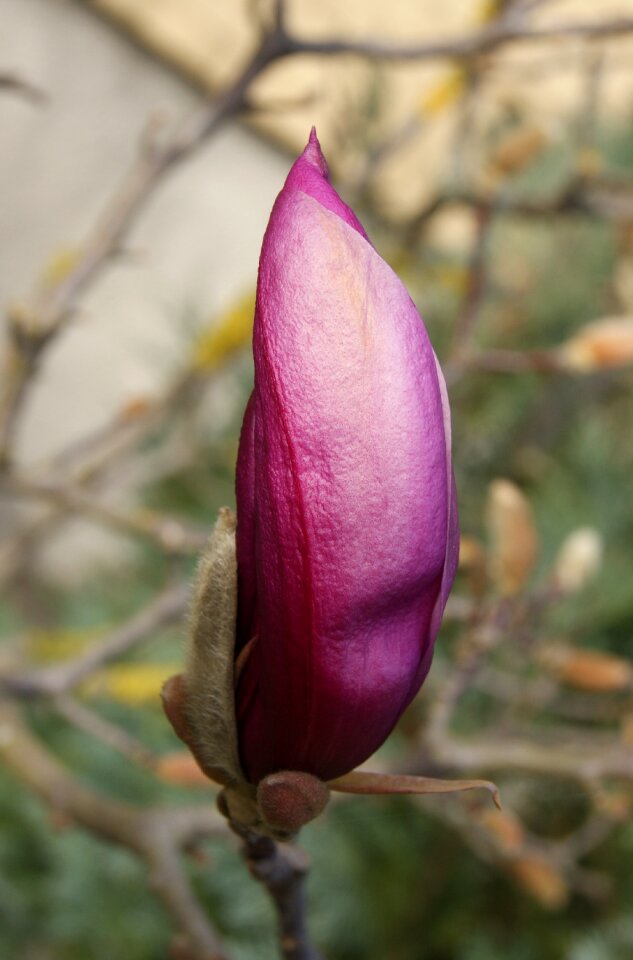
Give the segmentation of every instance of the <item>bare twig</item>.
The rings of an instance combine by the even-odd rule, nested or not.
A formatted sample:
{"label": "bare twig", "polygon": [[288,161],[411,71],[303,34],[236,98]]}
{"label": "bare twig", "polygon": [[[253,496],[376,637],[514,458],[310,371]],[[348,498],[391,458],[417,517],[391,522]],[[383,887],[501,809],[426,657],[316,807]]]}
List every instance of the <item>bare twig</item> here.
{"label": "bare twig", "polygon": [[151,885],[187,938],[190,955],[197,960],[226,960],[227,954],[218,935],[207,918],[186,877],[179,853],[184,848],[202,837],[224,832],[222,819],[211,807],[184,809],[154,808],[142,809],[102,795],[74,779],[32,734],[23,722],[20,710],[3,702],[0,706],[0,755],[13,774],[52,809],[94,834],[134,852],[149,868]]}
{"label": "bare twig", "polygon": [[167,385],[162,395],[139,403],[115,412],[109,421],[67,445],[50,460],[38,464],[37,473],[48,477],[61,473],[65,478],[70,477],[74,483],[83,483],[94,478],[127,454],[129,450],[145,439],[148,433],[157,427],[163,427],[168,420],[197,398],[200,392],[212,377],[214,371],[203,371],[192,362],[176,375],[175,379]]}
{"label": "bare twig", "polygon": [[134,737],[121,727],[104,718],[69,695],[63,695],[54,698],[54,705],[56,710],[66,721],[92,738],[100,741],[136,764],[152,770],[156,767],[157,759],[155,755],[148,750],[143,743]]}
{"label": "bare twig", "polygon": [[614,822],[612,818],[596,811],[589,815],[585,821],[574,831],[559,841],[558,848],[560,858],[569,861],[577,861],[586,856],[606,841],[613,830]]}
{"label": "bare twig", "polygon": [[614,699],[612,695],[570,690],[563,691],[559,682],[551,677],[538,676],[534,679],[527,679],[522,675],[490,666],[486,666],[480,673],[475,683],[477,689],[498,700],[519,708],[544,711],[555,714],[567,720],[598,723],[621,721],[622,717],[633,705],[630,698]]}
{"label": "bare twig", "polygon": [[503,373],[537,373],[541,374],[564,373],[574,373],[563,362],[557,350],[514,350],[488,349],[471,353],[463,362],[469,370]]}
{"label": "bare twig", "polygon": [[1,678],[0,685],[12,695],[21,697],[58,696],[71,690],[89,676],[92,672],[106,663],[121,656],[154,632],[179,619],[186,609],[190,592],[188,584],[177,584],[167,588],[127,621],[78,657],[69,661],[29,672]]}
{"label": "bare twig", "polygon": [[[112,525],[112,506],[104,516],[104,504],[91,493],[93,486],[107,480],[107,473],[113,469],[159,425],[163,425],[181,411],[183,405],[190,403],[212,374],[204,374],[194,365],[184,370],[167,388],[164,394],[150,403],[140,404],[138,409],[119,411],[105,424],[66,446],[50,460],[39,463],[30,480],[36,479],[36,485],[45,477],[44,489],[51,484],[62,492],[62,500],[68,489],[77,491],[90,508],[93,518],[95,507],[99,513],[101,522]],[[75,516],[72,506],[54,500],[51,495],[47,512],[35,518],[29,517],[0,545],[0,583],[11,579],[24,565],[31,562],[31,554],[43,538],[51,534],[68,518]],[[118,509],[115,526],[122,524],[126,532],[147,536],[147,513],[142,514],[143,530],[138,529],[139,516],[132,515],[132,531],[129,526],[130,512]],[[156,529],[149,533],[149,540],[156,540]],[[172,526],[167,528],[167,533],[176,529]],[[5,483],[13,482],[5,477]]]}
{"label": "bare twig", "polygon": [[97,522],[129,534],[153,541],[162,549],[170,553],[195,553],[206,543],[206,532],[186,527],[180,520],[156,514],[146,510],[132,510],[104,503],[80,487],[65,483],[41,480],[9,473],[2,478],[0,492],[23,498],[42,500],[75,514],[85,516]]}
{"label": "bare twig", "polygon": [[486,54],[504,45],[544,40],[622,38],[633,31],[633,18],[621,17],[600,21],[579,21],[539,26],[530,26],[521,20],[503,17],[491,23],[480,30],[442,41],[404,46],[399,46],[370,41],[360,41],[344,39],[307,41],[291,38],[288,53],[295,54],[307,53],[328,56],[343,54],[355,54],[360,56],[393,61],[452,59],[462,60]]}
{"label": "bare twig", "polygon": [[0,586],[12,580],[30,559],[33,550],[41,539],[54,528],[55,523],[64,515],[61,511],[57,512],[51,510],[44,516],[31,519],[11,535],[6,537],[0,545]]}
{"label": "bare twig", "polygon": [[450,361],[445,368],[445,379],[450,388],[467,373],[478,372],[516,374],[532,373],[541,375],[562,374],[574,374],[573,369],[566,365],[557,350],[515,350],[487,349],[485,350],[472,350]]}
{"label": "bare twig", "polygon": [[416,240],[432,218],[442,210],[455,206],[468,207],[485,215],[491,209],[496,217],[513,217],[531,219],[543,219],[553,216],[580,216],[609,220],[626,224],[633,221],[633,184],[629,182],[620,183],[599,178],[574,177],[562,190],[549,197],[523,197],[512,194],[477,193],[466,190],[456,190],[435,195],[407,226],[407,239],[412,242]]}
{"label": "bare twig", "polygon": [[440,684],[432,704],[426,726],[426,735],[429,741],[435,743],[442,741],[447,736],[454,713],[463,695],[484,665],[486,657],[502,640],[509,622],[513,619],[514,610],[511,603],[502,602],[483,615],[475,608],[470,630],[461,638],[458,662],[454,665]]}
{"label": "bare twig", "polygon": [[284,960],[322,960],[322,956],[311,943],[307,928],[304,887],[304,882],[309,863],[307,855],[299,848],[290,844],[277,842],[268,837],[230,821],[231,828],[242,839],[244,857],[252,874],[266,889],[274,905],[278,920],[281,954]]}
{"label": "bare twig", "polygon": [[468,351],[468,345],[485,297],[487,284],[487,252],[494,211],[492,206],[483,206],[477,210],[477,233],[471,255],[464,297],[454,325],[452,346],[448,364],[458,362],[464,353]]}
{"label": "bare twig", "polygon": [[490,737],[480,735],[475,739],[460,739],[452,736],[430,737],[428,741],[433,759],[439,764],[465,771],[522,770],[544,775],[560,776],[587,782],[607,778],[633,781],[633,752],[626,744],[620,743],[611,736],[601,736],[584,732],[581,740],[573,731],[565,731],[568,735],[557,740],[556,731],[552,731],[546,744],[535,740],[502,735]]}

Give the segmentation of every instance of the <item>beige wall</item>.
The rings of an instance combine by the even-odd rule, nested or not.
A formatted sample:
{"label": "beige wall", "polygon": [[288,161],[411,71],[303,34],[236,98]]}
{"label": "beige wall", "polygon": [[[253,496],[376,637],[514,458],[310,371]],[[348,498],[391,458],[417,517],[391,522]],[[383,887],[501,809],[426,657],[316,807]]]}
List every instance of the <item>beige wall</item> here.
{"label": "beige wall", "polygon": [[[302,57],[275,64],[256,85],[257,101],[300,101],[298,106],[261,119],[259,126],[297,151],[305,140],[306,132],[314,122],[339,175],[354,183],[364,173],[368,147],[378,147],[407,129],[407,144],[391,154],[373,174],[374,195],[387,216],[404,217],[427,199],[447,172],[447,157],[454,143],[463,100],[453,67],[445,62],[383,64],[350,57],[322,59]],[[633,40],[612,40],[590,46],[577,39],[507,46],[483,72],[471,123],[480,128],[494,124],[509,108],[529,116],[543,127],[548,137],[565,137],[567,123],[582,109],[588,59],[601,49],[604,56],[600,97],[609,111],[627,112],[633,98]],[[210,91],[229,82],[256,43],[257,26],[252,12],[265,4],[243,0],[88,0],[93,6],[124,25],[140,41]],[[408,44],[460,36],[489,22],[497,4],[490,0],[286,0],[290,30],[305,38],[344,37]],[[526,21],[536,26],[575,20],[597,20],[621,15],[633,17],[633,0],[551,0],[537,4]]]}

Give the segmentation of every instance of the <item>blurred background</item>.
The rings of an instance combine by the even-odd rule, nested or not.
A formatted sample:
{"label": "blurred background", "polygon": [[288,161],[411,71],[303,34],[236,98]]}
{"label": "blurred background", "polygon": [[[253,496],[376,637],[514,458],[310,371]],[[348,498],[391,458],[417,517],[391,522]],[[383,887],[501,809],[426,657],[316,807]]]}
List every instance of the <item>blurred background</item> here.
{"label": "blurred background", "polygon": [[430,679],[371,769],[449,776],[487,776],[500,784],[505,809],[496,813],[486,796],[339,799],[301,838],[313,859],[309,890],[313,937],[331,960],[625,960],[633,956],[633,481],[633,0],[391,0],[286,0],[0,0],[0,296],[2,300],[0,406],[0,956],[30,960],[276,957],[274,916],[213,809],[213,791],[183,752],[159,709],[160,683],[180,668],[188,587],[197,555],[220,506],[231,505],[238,432],[252,381],[250,339],[258,254],[270,207],[314,122],[340,194],[359,214],[378,250],[406,283],[425,320],[449,382],[463,541],[458,574]]}

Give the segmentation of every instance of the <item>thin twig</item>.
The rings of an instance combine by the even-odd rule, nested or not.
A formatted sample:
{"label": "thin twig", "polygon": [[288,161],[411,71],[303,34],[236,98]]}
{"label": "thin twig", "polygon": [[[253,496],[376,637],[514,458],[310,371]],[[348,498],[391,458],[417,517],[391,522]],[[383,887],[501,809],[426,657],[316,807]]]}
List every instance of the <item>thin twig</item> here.
{"label": "thin twig", "polygon": [[476,213],[477,231],[468,269],[466,288],[461,306],[454,324],[452,345],[448,363],[458,363],[463,354],[468,352],[468,346],[485,298],[487,283],[487,254],[494,210],[491,205],[479,208]]}
{"label": "thin twig", "polygon": [[[151,430],[174,417],[184,405],[191,402],[198,392],[211,377],[212,373],[203,374],[197,367],[191,366],[182,372],[167,388],[164,394],[150,403],[141,405],[138,410],[117,412],[106,424],[67,445],[51,459],[38,464],[33,473],[34,477],[46,480],[45,487],[55,480],[58,488],[79,491],[85,503],[89,497],[92,511],[97,505],[101,522],[108,524],[112,515],[111,507],[106,518],[102,501],[96,501],[90,492],[95,484],[103,482],[105,474],[117,466],[133,448],[141,444]],[[11,580],[24,565],[31,562],[31,554],[43,538],[51,534],[68,518],[74,518],[73,506],[54,501],[44,514],[35,518],[29,517],[0,547],[0,583]],[[130,513],[119,509],[117,521],[129,533]],[[132,518],[133,534],[139,535],[138,516]],[[150,539],[155,540],[150,531]]]}
{"label": "thin twig", "polygon": [[126,730],[89,709],[73,697],[66,694],[54,698],[54,708],[66,721],[92,738],[98,740],[136,764],[151,770],[155,769],[157,762],[157,757],[147,749],[143,743],[134,737]]}
{"label": "thin twig", "polygon": [[223,832],[224,825],[220,816],[210,807],[188,809],[150,808],[143,809],[100,794],[76,780],[29,731],[16,707],[2,702],[0,706],[0,755],[13,774],[52,809],[93,834],[130,850],[148,865],[152,887],[185,935],[191,957],[197,960],[226,960],[227,954],[218,934],[213,928],[190,886],[182,865],[180,851],[201,838]]}
{"label": "thin twig", "polygon": [[581,739],[571,731],[559,741],[553,729],[546,743],[501,734],[493,737],[479,735],[476,739],[457,738],[453,736],[429,737],[425,740],[433,758],[438,764],[465,771],[521,770],[543,775],[566,777],[587,782],[609,777],[633,782],[633,751],[626,744],[620,743],[613,737],[584,732]]}
{"label": "thin twig", "polygon": [[455,206],[467,207],[483,213],[492,209],[496,218],[503,217],[513,217],[531,219],[544,219],[551,216],[580,216],[610,220],[614,222],[628,223],[633,221],[633,185],[630,181],[621,183],[597,178],[575,177],[561,190],[552,196],[534,198],[512,194],[477,193],[467,190],[455,190],[435,195],[407,226],[407,240],[414,243],[432,218],[442,210]]}
{"label": "thin twig", "polygon": [[513,18],[500,18],[480,30],[442,41],[399,46],[372,41],[358,41],[350,39],[308,41],[290,37],[290,54],[309,54],[327,56],[350,54],[377,59],[400,61],[420,61],[442,59],[466,59],[486,54],[504,45],[537,41],[541,40],[623,38],[633,30],[633,17],[618,17],[609,20],[597,21],[577,21],[539,26],[530,26]]}
{"label": "thin twig", "polygon": [[71,690],[98,668],[122,655],[147,638],[154,632],[179,619],[187,608],[190,590],[187,584],[180,583],[168,587],[128,620],[82,654],[72,660],[20,674],[0,677],[0,686],[12,695],[27,698],[46,696],[58,696]]}
{"label": "thin twig", "polygon": [[206,541],[206,532],[185,526],[180,520],[156,514],[146,510],[132,510],[105,503],[93,496],[83,488],[66,483],[38,479],[11,473],[4,476],[0,484],[0,493],[11,496],[45,501],[76,515],[81,515],[125,533],[150,540],[167,552],[191,554],[199,551]]}
{"label": "thin twig", "polygon": [[446,364],[444,372],[447,385],[451,387],[467,373],[480,372],[520,375],[529,373],[541,375],[562,374],[573,375],[577,372],[569,365],[565,363],[564,359],[556,349],[546,350],[529,350],[487,349],[485,350],[472,350],[452,360]]}
{"label": "thin twig", "polygon": [[93,480],[106,469],[114,464],[145,439],[148,433],[157,427],[164,427],[167,421],[187,405],[193,403],[216,371],[205,371],[192,362],[176,375],[173,381],[169,382],[161,395],[137,404],[132,403],[132,410],[126,407],[115,412],[107,422],[68,444],[49,460],[41,461],[35,471],[38,476],[50,477],[61,472],[65,479],[70,479],[78,485]]}
{"label": "thin twig", "polygon": [[230,826],[243,842],[243,854],[251,873],[266,889],[276,910],[278,922],[281,953],[284,960],[323,960],[322,956],[312,944],[309,937],[307,926],[304,884],[310,861],[304,851],[294,845],[279,842],[229,820]]}
{"label": "thin twig", "polygon": [[559,682],[551,677],[539,676],[532,680],[518,674],[487,665],[479,674],[475,683],[476,688],[496,699],[522,709],[531,708],[555,714],[562,718],[594,724],[621,721],[622,717],[633,708],[633,702],[629,697],[616,699],[610,694],[602,694],[572,690],[562,690]]}

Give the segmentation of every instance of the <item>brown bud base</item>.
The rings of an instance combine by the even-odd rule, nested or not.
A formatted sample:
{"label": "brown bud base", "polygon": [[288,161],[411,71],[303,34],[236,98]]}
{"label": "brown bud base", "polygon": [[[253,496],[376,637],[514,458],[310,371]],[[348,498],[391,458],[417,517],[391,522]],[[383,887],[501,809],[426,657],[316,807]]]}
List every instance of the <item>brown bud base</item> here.
{"label": "brown bud base", "polygon": [[218,809],[229,821],[233,829],[239,834],[245,829],[255,831],[281,841],[289,840],[306,824],[317,817],[325,808],[329,799],[329,790],[326,784],[310,774],[294,771],[282,771],[265,777],[256,787],[250,784],[233,785],[223,789],[218,798]]}
{"label": "brown bud base", "polygon": [[225,787],[218,797],[218,809],[233,824],[266,834],[278,840],[285,840],[298,832],[300,828],[318,816],[325,808],[329,799],[329,790],[326,784],[311,774],[293,771],[284,771],[269,775],[256,786],[245,781],[230,781],[222,767],[210,765],[199,748],[188,716],[186,678],[178,674],[166,682],[161,693],[164,711],[178,737],[185,743],[204,775],[212,781]]}
{"label": "brown bud base", "polygon": [[298,832],[300,828],[317,817],[327,806],[330,793],[328,786],[318,778],[310,774],[296,771],[280,771],[263,778],[257,786],[257,799],[259,808],[266,824],[274,830],[292,834]]}

